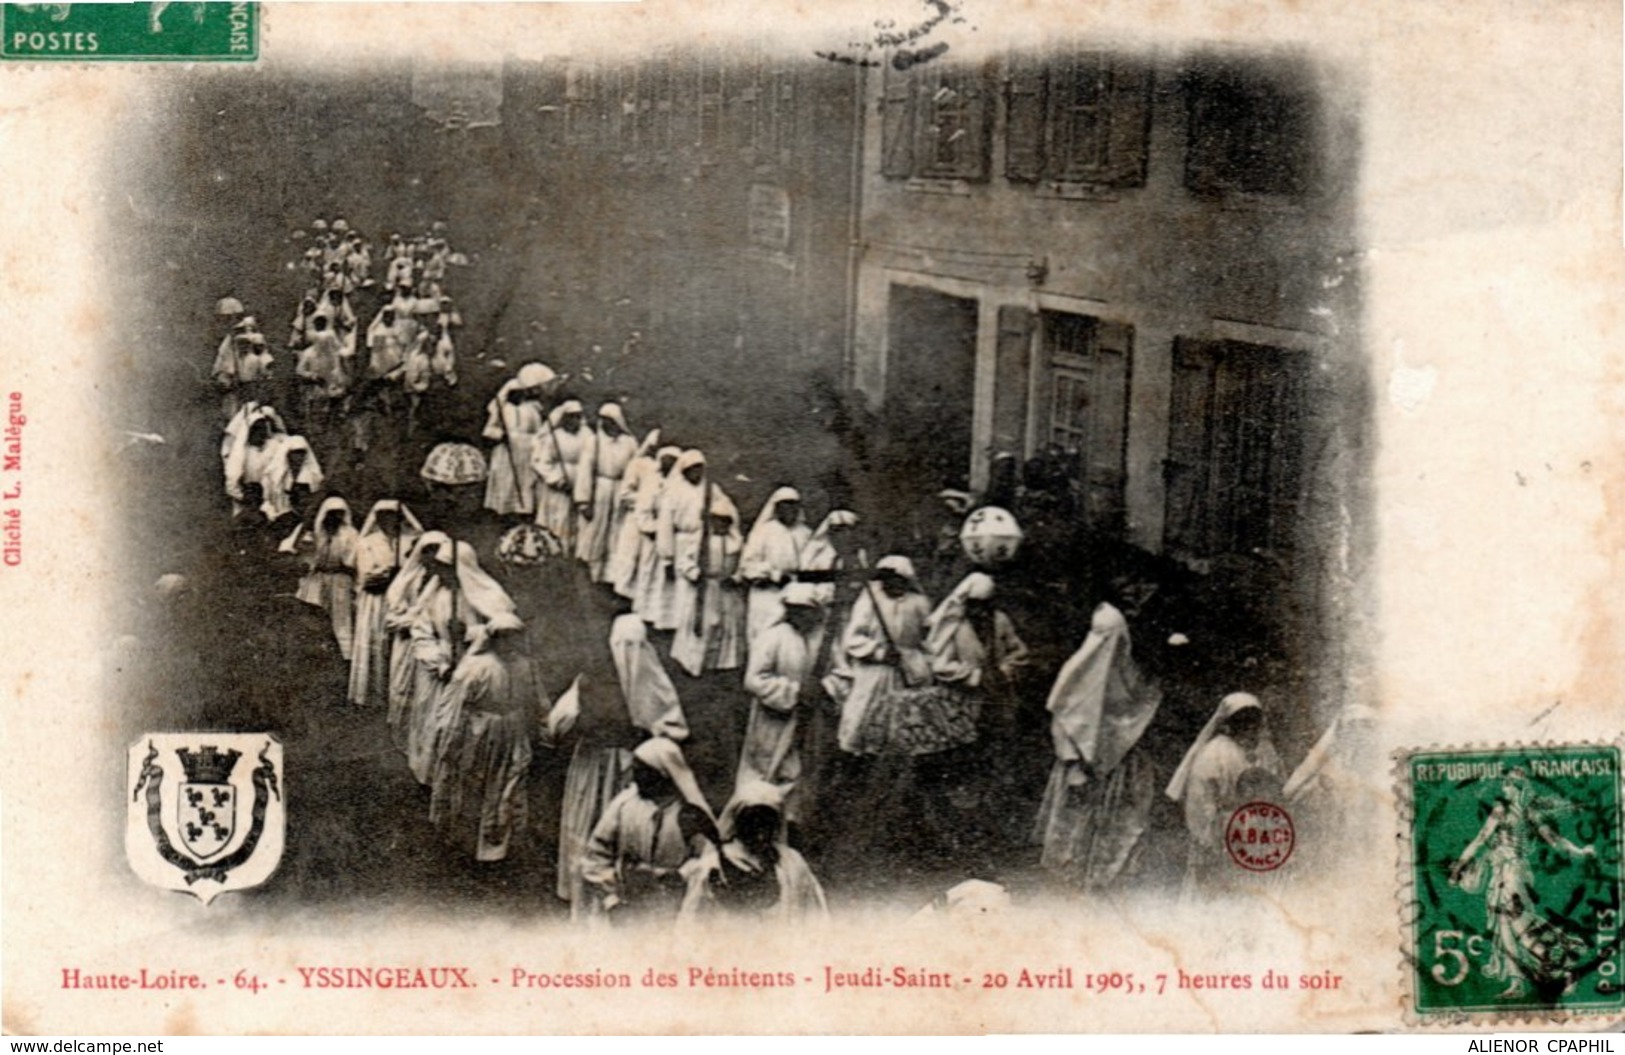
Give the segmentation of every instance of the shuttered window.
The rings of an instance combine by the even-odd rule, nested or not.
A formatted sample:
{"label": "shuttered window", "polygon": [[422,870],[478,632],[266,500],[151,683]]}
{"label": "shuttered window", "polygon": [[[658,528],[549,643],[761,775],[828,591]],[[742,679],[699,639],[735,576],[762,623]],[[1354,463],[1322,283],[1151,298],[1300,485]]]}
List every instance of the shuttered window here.
{"label": "shuttered window", "polygon": [[579,146],[596,146],[601,123],[599,113],[602,76],[591,66],[571,66],[566,73],[564,92],[565,124],[565,136],[568,143]]}
{"label": "shuttered window", "polygon": [[758,111],[761,105],[763,71],[759,58],[754,58],[741,65],[736,76],[729,78],[726,118],[728,145],[743,154],[753,150],[757,135]]}
{"label": "shuttered window", "polygon": [[1187,188],[1199,194],[1236,194],[1294,197],[1307,193],[1312,186],[1317,116],[1307,72],[1294,66],[1266,67],[1236,63],[1198,62],[1185,76],[1188,115],[1188,137],[1185,175]]}
{"label": "shuttered window", "polygon": [[1051,450],[1074,468],[1087,522],[1092,528],[1113,534],[1121,532],[1125,518],[1126,449],[1133,329],[1128,325],[1071,313],[1044,311],[1040,315],[1046,375],[1047,442]]}
{"label": "shuttered window", "polygon": [[880,163],[882,175],[891,178],[959,179],[973,181],[986,179],[989,172],[990,97],[985,71],[978,67],[960,67],[931,62],[903,72],[888,65],[883,76],[881,107],[882,150]]}
{"label": "shuttered window", "polygon": [[1303,408],[1306,354],[1242,342],[1176,341],[1170,417],[1169,452],[1166,469],[1165,549],[1193,559],[1263,551],[1283,556],[1293,551],[1303,480]]}
{"label": "shuttered window", "polygon": [[1046,63],[1031,56],[1012,56],[1006,86],[1006,178],[1023,182],[1081,183],[1113,187],[1143,186],[1146,176],[1152,74],[1148,63],[1099,51],[1078,53],[1063,60]]}
{"label": "shuttered window", "polygon": [[697,82],[697,111],[694,122],[695,142],[701,162],[716,161],[724,142],[724,110],[727,97],[727,79],[721,59],[706,58],[699,64],[695,74]]}

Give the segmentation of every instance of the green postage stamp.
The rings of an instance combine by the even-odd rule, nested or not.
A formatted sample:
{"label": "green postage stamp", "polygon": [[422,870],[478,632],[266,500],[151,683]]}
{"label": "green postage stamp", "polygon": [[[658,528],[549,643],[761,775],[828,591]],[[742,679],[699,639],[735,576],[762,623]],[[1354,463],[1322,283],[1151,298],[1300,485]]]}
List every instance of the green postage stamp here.
{"label": "green postage stamp", "polygon": [[1625,1009],[1619,934],[1622,880],[1620,750],[1611,744],[1414,752],[1402,759],[1399,788],[1408,825],[1406,968],[1414,1013],[1424,1019],[1494,1015],[1537,1018]]}
{"label": "green postage stamp", "polygon": [[249,2],[157,2],[134,3],[0,4],[0,59],[35,61],[254,61],[259,55],[260,5]]}

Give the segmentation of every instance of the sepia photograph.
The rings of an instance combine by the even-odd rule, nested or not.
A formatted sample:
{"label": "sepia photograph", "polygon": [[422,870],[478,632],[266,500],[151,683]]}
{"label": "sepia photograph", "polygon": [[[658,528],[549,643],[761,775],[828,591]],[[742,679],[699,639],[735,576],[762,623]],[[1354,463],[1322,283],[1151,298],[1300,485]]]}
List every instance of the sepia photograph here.
{"label": "sepia photograph", "polygon": [[[13,183],[39,159],[7,234],[43,265],[8,278],[7,598],[22,618],[11,761],[84,772],[68,812],[84,875],[50,880],[29,849],[53,844],[34,789],[7,785],[8,1030],[62,1031],[62,1009],[161,1032],[300,1031],[304,1008],[352,1000],[354,1032],[1344,1031],[1620,1014],[1619,548],[1604,513],[1617,489],[1620,217],[1618,12],[1593,4],[1336,12],[1321,4],[1185,12],[1161,22],[1147,4],[1009,9],[967,0],[893,0],[820,12],[650,0],[642,4],[5,4],[0,89],[12,98]],[[501,1017],[558,988],[597,990],[566,1013]],[[1466,769],[1395,759],[1452,747]],[[100,990],[165,990],[161,1007]],[[1452,45],[1472,25],[1482,53]]]}

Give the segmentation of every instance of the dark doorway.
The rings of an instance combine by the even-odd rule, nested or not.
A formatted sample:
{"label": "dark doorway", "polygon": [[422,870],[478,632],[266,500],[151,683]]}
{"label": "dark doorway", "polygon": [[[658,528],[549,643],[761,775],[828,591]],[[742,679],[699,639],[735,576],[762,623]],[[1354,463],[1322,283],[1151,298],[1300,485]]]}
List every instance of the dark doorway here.
{"label": "dark doorway", "polygon": [[935,490],[948,487],[967,488],[972,454],[972,429],[978,302],[916,287],[893,285],[890,292],[886,395],[884,408],[890,465],[907,469],[919,485]]}

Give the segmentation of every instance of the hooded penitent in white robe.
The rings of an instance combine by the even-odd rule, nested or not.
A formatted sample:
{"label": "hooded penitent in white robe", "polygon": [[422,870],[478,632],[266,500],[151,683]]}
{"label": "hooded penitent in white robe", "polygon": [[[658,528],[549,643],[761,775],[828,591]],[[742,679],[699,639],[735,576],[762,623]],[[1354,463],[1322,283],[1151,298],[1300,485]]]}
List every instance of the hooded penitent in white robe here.
{"label": "hooded penitent in white robe", "polygon": [[[995,677],[1010,674],[1027,659],[1028,651],[1005,613],[995,610],[980,632],[969,614],[971,603],[992,601],[995,581],[985,573],[973,572],[965,577],[932,613],[927,622],[926,652],[930,660],[933,678],[941,684],[972,690],[990,687]],[[989,630],[992,639],[982,640]]]}
{"label": "hooded penitent in white robe", "polygon": [[[801,701],[804,686],[811,672],[813,658],[807,638],[781,618],[751,642],[743,684],[752,701],[736,778],[736,789],[755,781],[778,785],[795,785],[786,798],[785,819],[789,822],[801,822],[800,804],[808,790],[803,785],[804,771],[800,743]],[[787,586],[782,601],[787,605],[814,607],[814,588],[803,583]]]}
{"label": "hooded penitent in white robe", "polygon": [[[320,491],[325,482],[325,477],[308,440],[303,436],[278,435],[267,447],[268,453],[259,477],[264,493],[262,510],[268,519],[273,521],[294,511],[291,497],[296,487],[306,488],[312,494]],[[295,458],[295,454],[303,454],[303,459]],[[300,462],[295,469],[294,461]]]}
{"label": "hooded penitent in white robe", "polygon": [[622,905],[641,914],[675,916],[682,903],[687,883],[681,870],[707,841],[698,829],[715,826],[715,817],[678,745],[665,737],[653,737],[634,748],[633,757],[666,775],[677,791],[668,801],[656,802],[642,797],[636,784],[629,785],[609,803],[590,837],[582,865],[584,888],[606,909]]}
{"label": "hooded penitent in white robe", "polygon": [[456,569],[453,583],[439,577],[431,578],[413,608],[410,632],[415,669],[407,744],[408,764],[420,783],[430,784],[442,741],[449,734],[457,712],[443,691],[463,654],[468,629],[501,616],[515,615],[515,605],[504,589],[480,565],[471,544],[448,541],[425,555],[425,564]]}
{"label": "hooded penitent in white robe", "polygon": [[296,363],[296,375],[307,384],[307,391],[329,398],[342,397],[348,391],[350,379],[345,342],[329,327],[321,331],[312,331],[309,345],[300,351]]}
{"label": "hooded penitent in white robe", "polygon": [[[710,918],[755,918],[764,922],[801,927],[824,924],[829,914],[822,886],[801,854],[787,844],[785,833],[784,788],[758,781],[742,781],[719,821],[720,846],[703,854],[696,867],[691,869],[679,923],[687,924]],[[761,852],[748,846],[737,835],[741,816],[749,811],[765,814],[764,824],[777,820],[778,835],[771,848]]]}
{"label": "hooded penitent in white robe", "polygon": [[[631,752],[611,736],[608,743],[588,732],[577,739],[566,776],[561,819],[557,890],[559,898],[580,905],[583,880],[581,866],[591,834],[611,801],[625,789],[630,778]],[[639,617],[629,614],[617,617],[611,628],[609,645],[624,708],[620,717],[632,728],[679,742],[688,739],[688,726],[678,695]]]}
{"label": "hooded penitent in white robe", "polygon": [[876,702],[899,688],[922,686],[930,681],[929,661],[924,650],[926,626],[931,610],[928,599],[919,591],[911,560],[894,554],[877,561],[876,570],[893,570],[910,585],[901,597],[892,597],[874,582],[867,583],[857,599],[839,645],[839,661],[826,683],[841,704],[838,740],[842,750],[861,753],[858,733]]}
{"label": "hooded penitent in white robe", "polygon": [[[386,593],[423,531],[421,524],[404,504],[394,499],[383,499],[374,504],[358,534],[355,560],[357,592],[354,638],[348,694],[349,703],[358,706],[385,706],[389,700],[390,643],[386,620],[387,610]],[[379,513],[391,511],[399,516],[399,529],[395,535],[386,534],[377,524]]]}
{"label": "hooded penitent in white robe", "polygon": [[[809,643],[815,659],[825,653],[824,645],[834,618],[833,631],[839,635],[850,602],[843,603],[850,592],[841,588],[839,580],[843,572],[867,567],[866,555],[859,549],[852,554],[856,569],[848,568],[848,559],[836,545],[833,536],[834,531],[854,529],[860,521],[857,515],[849,510],[837,509],[828,513],[803,548],[798,580],[813,584],[815,600],[823,613],[823,620],[810,638]],[[821,676],[824,670],[815,662],[815,674]]]}
{"label": "hooded penitent in white robe", "polygon": [[[272,408],[251,401],[243,403],[229,421],[222,436],[221,453],[225,491],[236,503],[242,499],[242,485],[248,481],[267,485],[267,472],[279,442],[285,437],[286,431],[279,414]],[[251,437],[262,438],[258,446],[249,442]]]}
{"label": "hooded penitent in white robe", "polygon": [[387,308],[380,311],[368,328],[366,342],[368,352],[367,377],[371,379],[382,379],[396,374],[405,366],[407,346],[402,339],[399,320],[393,317],[386,321],[385,316]]}
{"label": "hooded penitent in white robe", "polygon": [[1085,889],[1103,889],[1134,873],[1156,796],[1156,774],[1150,759],[1136,746],[1160,707],[1161,691],[1142,677],[1132,657],[1129,631],[1121,613],[1107,603],[1096,608],[1088,637],[1060,671],[1047,701],[1056,760],[1033,829],[1033,841],[1042,846],[1041,864],[1059,877]]}
{"label": "hooded penitent in white robe", "polygon": [[481,862],[504,860],[528,821],[527,775],[532,756],[531,736],[542,704],[538,682],[528,656],[498,657],[490,648],[494,636],[517,633],[524,627],[516,615],[501,614],[471,631],[471,644],[442,693],[447,730],[435,758],[429,818],[454,846]]}
{"label": "hooded penitent in white robe", "polygon": [[385,624],[389,639],[388,723],[393,744],[404,753],[407,748],[417,670],[412,648],[411,631],[417,604],[430,583],[425,560],[451,542],[450,537],[439,531],[429,531],[418,537],[399,572],[390,583],[384,596]]}
{"label": "hooded penitent in white robe", "polygon": [[448,386],[455,386],[458,381],[456,347],[448,327],[441,327],[433,341],[433,348],[430,359],[430,366],[433,377],[438,378]]}

